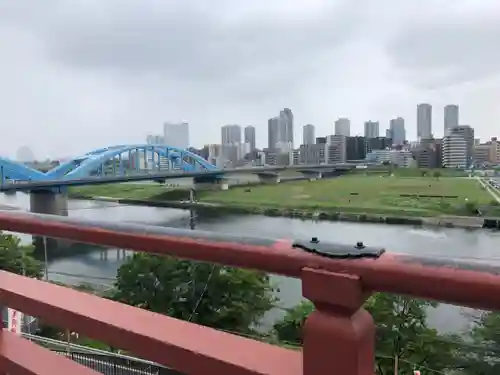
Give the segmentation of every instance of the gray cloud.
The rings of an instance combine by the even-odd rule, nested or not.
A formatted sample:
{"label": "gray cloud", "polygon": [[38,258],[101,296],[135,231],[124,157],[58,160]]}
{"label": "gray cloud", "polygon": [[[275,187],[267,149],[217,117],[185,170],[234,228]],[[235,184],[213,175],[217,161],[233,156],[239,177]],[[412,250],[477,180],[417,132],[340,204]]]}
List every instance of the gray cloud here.
{"label": "gray cloud", "polygon": [[388,45],[388,52],[397,66],[407,71],[416,82],[435,88],[484,78],[500,71],[500,50],[497,43],[500,38],[500,13],[483,14],[479,16],[472,13],[454,15],[450,12],[439,17],[432,18],[409,25],[398,33]]}
{"label": "gray cloud", "polygon": [[313,61],[319,55],[328,54],[347,41],[356,29],[357,19],[352,7],[343,4],[328,11],[305,16],[300,20],[284,15],[261,12],[244,17],[233,19],[224,16],[223,9],[228,6],[227,12],[231,12],[230,2],[217,2],[224,7],[215,6],[207,11],[195,7],[189,2],[140,2],[123,1],[107,1],[95,7],[76,6],[62,10],[47,31],[49,52],[52,58],[68,67],[86,69],[100,69],[127,74],[140,75],[157,74],[169,79],[201,83],[219,82],[236,78],[240,78],[269,69],[274,73],[279,69],[285,74],[291,74],[300,69],[300,65]]}
{"label": "gray cloud", "polygon": [[[457,0],[452,3],[445,0],[422,0],[417,3],[392,0],[270,0],[141,0],[18,0],[0,2],[0,104],[0,128],[6,143],[4,149],[12,155],[21,144],[30,144],[38,154],[56,156],[76,154],[112,143],[141,142],[147,133],[160,132],[161,121],[187,119],[192,127],[192,140],[195,145],[219,141],[219,126],[225,123],[256,124],[259,145],[266,143],[266,120],[284,106],[293,108],[297,123],[295,135],[300,140],[300,126],[305,123],[315,123],[318,134],[331,134],[333,121],[339,116],[350,116],[354,134],[362,132],[362,122],[368,119],[379,120],[383,127],[393,115],[407,118],[408,135],[413,136],[415,125],[415,103],[428,100],[438,109],[449,102],[461,104],[464,122],[472,124],[483,138],[490,135],[489,125],[500,118],[488,96],[500,87],[496,62],[500,56],[495,40],[499,35],[500,6],[494,0]],[[440,133],[441,113],[436,109],[436,134]],[[484,77],[491,77],[485,90]],[[469,85],[455,86],[465,80]],[[78,136],[78,142],[67,141]]]}

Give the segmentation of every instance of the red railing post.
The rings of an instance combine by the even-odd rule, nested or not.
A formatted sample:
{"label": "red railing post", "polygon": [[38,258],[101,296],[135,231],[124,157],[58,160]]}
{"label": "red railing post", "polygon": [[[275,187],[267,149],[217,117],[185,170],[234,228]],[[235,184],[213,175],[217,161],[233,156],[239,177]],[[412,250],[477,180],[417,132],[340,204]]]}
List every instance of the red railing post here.
{"label": "red railing post", "polygon": [[372,317],[362,306],[369,294],[364,292],[359,277],[354,275],[335,273],[319,269],[303,268],[302,283],[303,295],[314,303],[316,309],[308,318],[304,325],[303,340],[303,361],[304,375],[374,375],[374,353],[375,327]]}

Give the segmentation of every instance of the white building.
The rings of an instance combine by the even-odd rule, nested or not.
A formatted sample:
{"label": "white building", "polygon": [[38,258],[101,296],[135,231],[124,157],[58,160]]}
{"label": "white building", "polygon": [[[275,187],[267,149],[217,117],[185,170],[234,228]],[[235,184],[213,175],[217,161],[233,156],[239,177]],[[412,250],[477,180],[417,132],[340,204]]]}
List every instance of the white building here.
{"label": "white building", "polygon": [[314,144],[315,142],[315,129],[314,125],[310,124],[308,124],[303,127],[303,140],[302,144],[308,145],[309,144]]}
{"label": "white building", "polygon": [[163,140],[166,145],[183,149],[187,149],[189,146],[189,125],[187,122],[175,123],[168,123],[168,122],[164,124],[164,135]]}
{"label": "white building", "polygon": [[413,157],[411,151],[401,150],[394,150],[387,149],[383,150],[373,150],[367,154],[366,159],[369,162],[379,164],[390,163],[399,167],[410,167],[413,163]]}
{"label": "white building", "polygon": [[460,133],[456,132],[452,132],[443,138],[442,145],[442,166],[446,168],[467,168],[467,155],[467,143],[464,137]]}
{"label": "white building", "polygon": [[242,142],[242,130],[241,126],[234,124],[236,125],[226,125],[221,127],[221,144],[231,144],[238,143],[238,144]]}
{"label": "white building", "polygon": [[339,118],[339,119],[335,121],[334,130],[335,135],[342,135],[347,137],[350,136],[350,120],[347,118]]}

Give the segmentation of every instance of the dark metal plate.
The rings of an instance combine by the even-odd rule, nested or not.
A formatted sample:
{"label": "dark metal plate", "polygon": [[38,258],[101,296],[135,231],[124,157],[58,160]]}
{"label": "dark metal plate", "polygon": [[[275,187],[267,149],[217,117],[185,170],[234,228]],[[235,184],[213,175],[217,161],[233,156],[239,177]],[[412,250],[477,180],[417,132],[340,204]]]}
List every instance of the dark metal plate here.
{"label": "dark metal plate", "polygon": [[297,240],[293,242],[292,247],[322,256],[339,259],[358,258],[378,258],[386,251],[383,248],[366,246],[361,242],[359,242],[353,246],[328,242],[321,242],[318,238],[314,237],[309,241]]}

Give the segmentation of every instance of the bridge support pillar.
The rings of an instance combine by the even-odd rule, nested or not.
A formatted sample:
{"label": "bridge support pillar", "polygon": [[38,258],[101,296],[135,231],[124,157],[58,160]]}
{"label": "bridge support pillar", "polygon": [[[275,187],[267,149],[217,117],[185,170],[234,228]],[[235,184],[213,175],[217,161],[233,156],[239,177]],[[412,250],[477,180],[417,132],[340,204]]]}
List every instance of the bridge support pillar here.
{"label": "bridge support pillar", "polygon": [[261,184],[279,184],[280,182],[280,178],[279,174],[258,174],[258,177]]}
{"label": "bridge support pillar", "polygon": [[196,179],[193,179],[193,189],[197,191],[208,190],[227,190],[229,186],[229,181],[226,179],[216,179],[212,181],[196,181]]}
{"label": "bridge support pillar", "polygon": [[323,175],[322,172],[314,171],[301,171],[302,175],[307,178],[311,181],[322,179]]}
{"label": "bridge support pillar", "polygon": [[[46,190],[41,191],[34,191],[30,192],[30,211],[34,213],[47,214],[53,215],[68,216],[68,201],[67,194]],[[48,249],[55,249],[68,246],[72,243],[70,241],[51,238],[47,238],[46,244]],[[34,236],[33,240],[36,250],[43,249],[43,238]]]}

